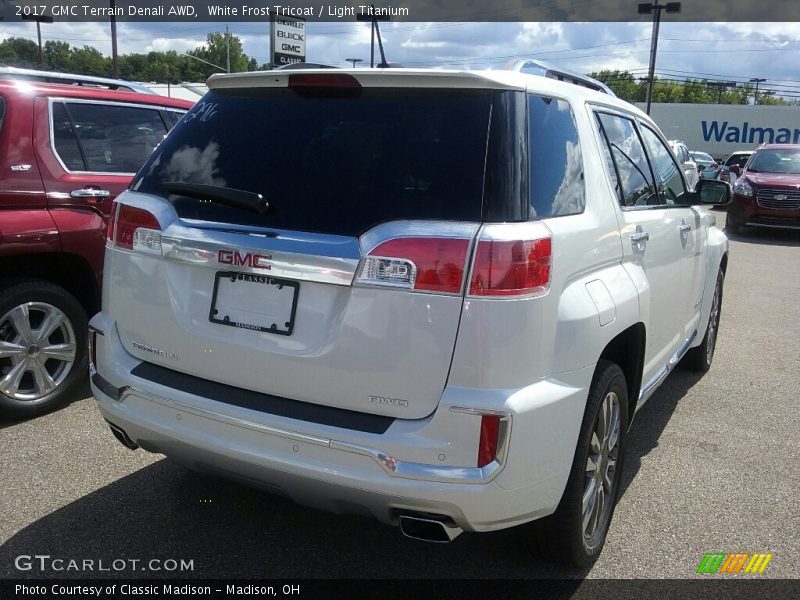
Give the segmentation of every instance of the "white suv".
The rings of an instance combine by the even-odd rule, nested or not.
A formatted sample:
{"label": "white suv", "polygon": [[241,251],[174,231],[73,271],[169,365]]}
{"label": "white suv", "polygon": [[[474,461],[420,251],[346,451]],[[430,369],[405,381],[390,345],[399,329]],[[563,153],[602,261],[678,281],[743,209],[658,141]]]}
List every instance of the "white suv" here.
{"label": "white suv", "polygon": [[188,467],[246,481],[286,494],[299,502],[335,512],[367,513],[421,540],[449,541],[462,531],[489,531],[538,520],[533,527],[553,556],[586,566],[600,553],[618,494],[627,432],[634,415],[684,355],[700,370],[713,360],[728,242],[700,201],[727,203],[730,185],[706,179],[690,191],[660,131],[644,113],[587,82],[516,73],[397,70],[278,71],[211,77],[209,93],[173,129],[116,204],[106,250],[102,312],[91,320],[93,392],[116,437],[128,447],[163,453]]}

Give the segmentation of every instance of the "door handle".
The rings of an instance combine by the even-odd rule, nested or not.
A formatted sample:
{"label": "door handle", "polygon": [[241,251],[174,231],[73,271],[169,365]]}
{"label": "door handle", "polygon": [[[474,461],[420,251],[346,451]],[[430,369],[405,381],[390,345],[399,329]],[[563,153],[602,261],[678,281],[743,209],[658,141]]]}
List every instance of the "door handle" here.
{"label": "door handle", "polygon": [[678,230],[682,233],[686,233],[690,231],[691,231],[691,226],[685,223],[678,226]]}
{"label": "door handle", "polygon": [[637,232],[631,235],[631,240],[634,244],[638,244],[649,240],[649,233],[645,232]]}
{"label": "door handle", "polygon": [[74,190],[69,194],[73,198],[84,198],[82,199],[91,198],[104,198],[110,196],[110,192],[108,190],[100,189],[86,188]]}

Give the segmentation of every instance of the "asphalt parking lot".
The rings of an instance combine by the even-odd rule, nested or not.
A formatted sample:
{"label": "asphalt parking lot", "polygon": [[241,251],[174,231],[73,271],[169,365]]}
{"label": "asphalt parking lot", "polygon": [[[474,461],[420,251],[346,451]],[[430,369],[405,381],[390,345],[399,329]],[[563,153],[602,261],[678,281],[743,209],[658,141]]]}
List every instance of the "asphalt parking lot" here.
{"label": "asphalt parking lot", "polygon": [[539,577],[690,578],[706,552],[769,552],[775,555],[762,577],[800,578],[800,515],[797,509],[800,445],[800,233],[757,231],[732,237],[719,341],[713,369],[703,377],[679,368],[639,414],[629,441],[623,491],[603,555],[589,572],[564,569],[530,557],[524,549],[526,528],[481,535],[465,534],[446,547],[405,540],[398,531],[363,518],[334,516],[298,507],[286,500],[230,482],[197,476],[155,455],[128,451],[112,437],[94,405],[88,386],[66,409],[26,422],[0,422],[0,578],[82,575],[74,572],[18,571],[14,559],[20,555],[47,555],[69,559],[193,559],[192,573],[123,571],[124,576],[258,577],[527,578]]}

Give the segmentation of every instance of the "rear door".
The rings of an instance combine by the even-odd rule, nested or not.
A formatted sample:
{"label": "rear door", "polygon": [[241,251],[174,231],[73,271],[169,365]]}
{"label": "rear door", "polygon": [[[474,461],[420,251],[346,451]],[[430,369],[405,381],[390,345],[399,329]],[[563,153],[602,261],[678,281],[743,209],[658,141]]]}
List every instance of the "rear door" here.
{"label": "rear door", "polygon": [[[488,131],[495,91],[332,87],[308,89],[237,89],[212,91],[189,112],[151,158],[121,202],[178,215],[162,234],[159,254],[119,251],[110,253],[113,286],[104,309],[115,318],[122,342],[133,356],[167,368],[244,389],[317,404],[406,418],[422,418],[435,410],[446,383],[461,312],[468,257],[482,218]],[[116,229],[117,245],[130,241],[124,206]],[[524,115],[524,94],[518,92],[521,119]],[[513,151],[497,142],[505,151],[503,166]],[[255,201],[253,210],[242,206]]]}
{"label": "rear door", "polygon": [[166,134],[169,128],[158,107],[92,100],[47,98],[37,98],[37,130],[36,149],[49,202],[51,208],[79,207],[91,209],[106,218],[110,215],[113,199],[127,187],[132,178]]}
{"label": "rear door", "polygon": [[680,289],[684,262],[684,252],[678,232],[681,216],[662,204],[642,140],[633,119],[626,115],[598,111],[595,115],[602,142],[601,146],[608,171],[618,194],[619,206],[618,216],[623,240],[623,264],[640,292],[640,306],[647,329],[645,361],[643,381],[651,381],[667,363],[682,341],[684,328]]}

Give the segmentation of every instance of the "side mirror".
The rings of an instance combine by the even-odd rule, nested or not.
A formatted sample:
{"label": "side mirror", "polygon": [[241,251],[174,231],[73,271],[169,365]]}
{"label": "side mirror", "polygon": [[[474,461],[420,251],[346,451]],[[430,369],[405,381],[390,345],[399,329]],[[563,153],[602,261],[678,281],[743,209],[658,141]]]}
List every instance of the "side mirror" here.
{"label": "side mirror", "polygon": [[734,165],[729,166],[729,171],[735,175],[737,177],[741,174],[741,170],[739,165],[734,164]]}
{"label": "side mirror", "polygon": [[700,204],[722,206],[726,205],[731,201],[732,189],[730,183],[721,180],[711,179],[700,179],[695,190],[696,204]]}

